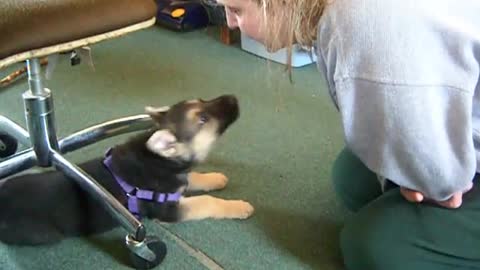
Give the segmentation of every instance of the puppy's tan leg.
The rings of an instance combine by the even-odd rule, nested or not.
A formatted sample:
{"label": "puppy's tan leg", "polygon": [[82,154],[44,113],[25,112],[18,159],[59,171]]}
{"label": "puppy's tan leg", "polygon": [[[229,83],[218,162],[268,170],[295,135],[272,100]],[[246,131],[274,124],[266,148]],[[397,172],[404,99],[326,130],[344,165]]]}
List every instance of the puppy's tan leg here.
{"label": "puppy's tan leg", "polygon": [[218,173],[201,173],[191,172],[188,176],[188,184],[187,191],[208,191],[222,189],[227,185],[228,179],[224,174]]}
{"label": "puppy's tan leg", "polygon": [[253,214],[254,210],[253,206],[247,202],[239,200],[225,200],[213,197],[209,195],[200,195],[202,196],[182,197],[179,203],[180,216],[182,221],[191,220],[197,220],[209,218],[220,219],[245,219],[249,217]]}

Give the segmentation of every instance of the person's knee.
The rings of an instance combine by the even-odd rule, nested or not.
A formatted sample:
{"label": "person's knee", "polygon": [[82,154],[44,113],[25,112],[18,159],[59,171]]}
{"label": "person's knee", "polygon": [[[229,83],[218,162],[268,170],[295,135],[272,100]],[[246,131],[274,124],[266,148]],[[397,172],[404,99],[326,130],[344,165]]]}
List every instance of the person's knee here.
{"label": "person's knee", "polygon": [[392,269],[392,261],[395,254],[391,254],[389,247],[395,243],[387,243],[386,239],[382,239],[382,229],[378,230],[373,224],[363,223],[358,223],[353,220],[349,223],[342,230],[340,238],[340,245],[342,254],[346,269],[351,270],[362,270],[366,269],[373,270],[379,270]]}
{"label": "person's knee", "polygon": [[333,186],[337,195],[349,210],[356,212],[366,204],[381,194],[380,186],[378,182],[376,174],[371,171],[349,150],[346,147],[338,156],[332,167],[331,178],[332,178]]}
{"label": "person's knee", "polygon": [[[386,193],[376,200],[360,211],[347,222],[342,230],[340,237],[340,245],[345,265],[348,270],[360,270],[367,269],[372,270],[419,269],[412,266],[415,264],[409,264],[405,259],[406,257],[413,258],[419,252],[418,247],[414,246],[415,229],[412,225],[416,215],[415,206],[405,201],[401,196],[398,190],[393,190]],[[408,265],[413,268],[404,268]]]}

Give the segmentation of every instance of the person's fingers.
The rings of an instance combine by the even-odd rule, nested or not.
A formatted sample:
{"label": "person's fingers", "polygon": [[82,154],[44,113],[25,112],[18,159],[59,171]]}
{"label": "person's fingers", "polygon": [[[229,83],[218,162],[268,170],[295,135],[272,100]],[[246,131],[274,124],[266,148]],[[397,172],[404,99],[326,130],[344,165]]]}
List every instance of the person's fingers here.
{"label": "person's fingers", "polygon": [[[447,208],[451,208],[453,209],[458,208],[462,205],[463,199],[463,194],[469,191],[473,188],[473,182],[472,182],[465,188],[463,192],[457,192],[452,195],[448,200],[442,201],[434,201],[430,200],[428,201],[434,202],[439,205]],[[422,193],[421,193],[417,191],[402,187],[401,186],[400,191],[403,197],[408,201],[412,202],[419,203],[425,200],[425,198]]]}
{"label": "person's fingers", "polygon": [[411,202],[422,202],[424,198],[424,196],[419,192],[409,189],[402,187],[400,190],[401,193],[405,199]]}
{"label": "person's fingers", "polygon": [[443,207],[455,209],[455,208],[459,208],[462,204],[463,200],[463,192],[455,192],[448,200],[444,201],[437,201],[436,203]]}

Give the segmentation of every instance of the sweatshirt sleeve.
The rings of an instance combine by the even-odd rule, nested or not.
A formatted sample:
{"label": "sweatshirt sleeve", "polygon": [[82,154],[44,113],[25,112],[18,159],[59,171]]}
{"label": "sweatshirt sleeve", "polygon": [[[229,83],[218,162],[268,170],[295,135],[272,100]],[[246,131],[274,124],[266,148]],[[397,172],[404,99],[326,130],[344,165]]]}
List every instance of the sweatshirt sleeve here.
{"label": "sweatshirt sleeve", "polygon": [[394,85],[360,79],[349,78],[336,82],[337,98],[341,114],[347,144],[371,170],[391,180],[401,186],[420,191],[430,198],[438,200],[445,200],[457,191],[463,190],[473,178],[476,170],[476,157],[472,138],[471,107],[471,96],[468,92],[446,86],[430,86]]}
{"label": "sweatshirt sleeve", "polygon": [[330,92],[336,103],[341,115],[346,144],[371,170],[401,186],[422,192],[425,196],[437,200],[446,200],[455,192],[465,189],[473,179],[477,168],[476,153],[472,136],[472,100],[479,76],[479,64],[472,55],[472,46],[467,33],[460,31],[448,21],[442,23],[442,10],[451,15],[456,13],[439,5],[436,9],[439,14],[430,14],[431,9],[412,0],[399,1],[367,0],[358,1],[338,0],[332,6],[328,7],[320,23],[317,47],[319,66],[325,76]]}

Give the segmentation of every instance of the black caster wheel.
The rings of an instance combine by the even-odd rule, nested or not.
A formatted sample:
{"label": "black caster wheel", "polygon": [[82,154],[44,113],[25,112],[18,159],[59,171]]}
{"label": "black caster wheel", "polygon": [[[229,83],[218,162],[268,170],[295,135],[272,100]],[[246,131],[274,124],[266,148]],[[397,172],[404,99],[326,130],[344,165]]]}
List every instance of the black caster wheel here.
{"label": "black caster wheel", "polygon": [[158,238],[153,236],[147,236],[144,241],[140,242],[135,241],[129,234],[126,240],[128,248],[130,249],[130,257],[132,265],[135,269],[151,269],[157,266],[162,262],[165,257],[167,252],[167,248],[165,243]]}
{"label": "black caster wheel", "polygon": [[18,147],[18,143],[16,139],[13,137],[7,134],[0,134],[0,158],[4,158],[8,157],[12,155],[16,152]]}

